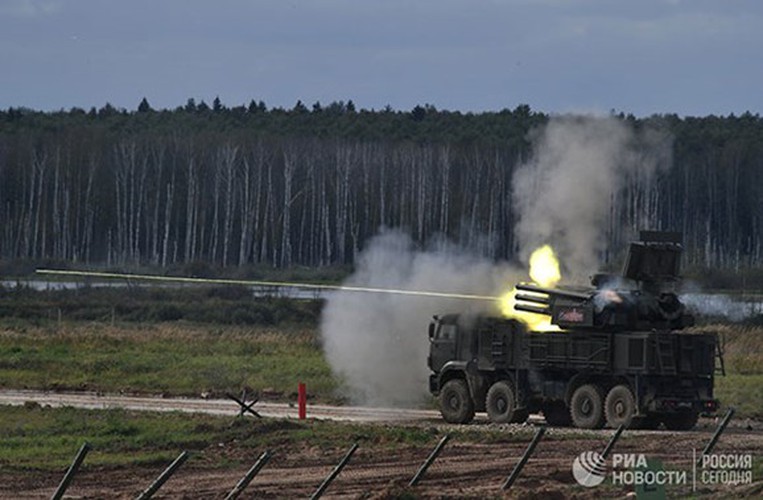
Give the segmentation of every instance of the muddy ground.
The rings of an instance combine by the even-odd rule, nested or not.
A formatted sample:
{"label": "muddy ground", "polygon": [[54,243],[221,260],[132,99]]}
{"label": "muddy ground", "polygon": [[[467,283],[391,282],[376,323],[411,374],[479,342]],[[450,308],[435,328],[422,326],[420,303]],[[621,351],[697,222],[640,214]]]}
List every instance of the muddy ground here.
{"label": "muddy ground", "polygon": [[[300,449],[297,442],[284,449],[274,449],[272,458],[239,498],[303,498],[311,496],[354,441],[359,441],[359,447],[347,466],[325,492],[325,498],[559,498],[621,498],[633,496],[634,487],[612,484],[611,470],[601,485],[587,488],[576,483],[571,471],[574,458],[584,451],[602,452],[613,432],[549,428],[513,487],[505,493],[501,486],[525,450],[535,431],[532,425],[497,427],[509,435],[521,436],[519,440],[490,444],[466,441],[464,437],[452,439],[417,487],[408,487],[408,482],[431,450],[431,446],[391,449],[363,442],[363,436],[352,436],[332,449]],[[712,436],[716,421],[702,420],[697,431],[676,433],[663,431],[626,431],[612,453],[632,453],[660,459],[666,470],[687,471],[687,484],[665,486],[669,499],[691,496],[714,498],[763,497],[763,482],[759,465],[763,450],[763,431],[758,424],[738,423],[723,434],[714,450],[716,454],[752,454],[757,464],[752,484],[736,485],[702,484],[702,469],[698,470],[696,489],[692,481],[692,451],[700,453]],[[159,491],[153,498],[223,499],[264,450],[249,449],[233,443],[216,443],[195,454]],[[135,498],[161,473],[165,465],[112,468],[83,467],[67,491],[68,498]],[[50,498],[65,473],[0,470],[0,498]],[[438,419],[399,424],[431,427],[439,432],[458,427],[443,425]],[[472,429],[497,429],[494,425],[478,421]]]}

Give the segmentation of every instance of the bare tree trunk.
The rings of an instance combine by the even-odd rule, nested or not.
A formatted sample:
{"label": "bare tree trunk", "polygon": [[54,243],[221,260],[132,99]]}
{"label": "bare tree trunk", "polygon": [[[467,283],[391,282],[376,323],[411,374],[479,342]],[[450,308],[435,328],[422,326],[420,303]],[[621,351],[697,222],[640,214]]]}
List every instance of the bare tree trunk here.
{"label": "bare tree trunk", "polygon": [[223,233],[222,266],[227,266],[230,253],[230,247],[232,235],[233,223],[233,211],[236,200],[236,193],[233,188],[236,174],[236,167],[238,155],[238,147],[227,144],[223,151],[223,163],[226,179],[226,194]]}
{"label": "bare tree trunk", "polygon": [[[164,228],[162,244],[162,253],[161,260],[163,268],[167,266],[169,239],[170,241],[170,232],[172,211],[175,186],[175,176],[173,171],[172,180],[166,185],[166,189],[164,219]],[[176,259],[176,254],[173,260],[173,263]],[[177,240],[175,240],[175,245],[177,245]]]}
{"label": "bare tree trunk", "polygon": [[293,150],[285,148],[283,152],[283,158],[284,164],[283,169],[284,189],[282,209],[281,253],[281,266],[286,267],[290,266],[292,262],[291,225],[292,184],[296,160],[296,155]]}
{"label": "bare tree trunk", "polygon": [[195,259],[197,221],[198,213],[198,203],[197,170],[195,166],[195,156],[189,145],[187,164],[187,176],[186,221],[184,261],[188,262]]}
{"label": "bare tree trunk", "polygon": [[450,147],[446,145],[441,148],[440,153],[440,170],[441,176],[440,199],[440,217],[438,231],[444,235],[449,234],[449,218],[450,172],[451,168],[450,151]]}

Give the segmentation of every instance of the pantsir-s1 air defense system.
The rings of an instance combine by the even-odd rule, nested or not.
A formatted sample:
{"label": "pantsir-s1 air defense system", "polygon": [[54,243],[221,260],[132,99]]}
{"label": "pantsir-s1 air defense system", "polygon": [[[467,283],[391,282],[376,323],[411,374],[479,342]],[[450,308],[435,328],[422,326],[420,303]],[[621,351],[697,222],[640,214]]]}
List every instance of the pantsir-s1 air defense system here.
{"label": "pantsir-s1 air defense system", "polygon": [[531,331],[518,319],[490,317],[469,317],[453,314],[436,317],[430,325],[429,390],[439,398],[441,413],[447,422],[469,423],[477,411],[486,411],[490,420],[497,423],[522,422],[531,413],[542,411],[548,424],[593,429],[606,425],[615,428],[623,424],[632,428],[655,428],[662,423],[670,430],[687,430],[695,427],[699,414],[717,411],[718,402],[712,397],[717,358],[721,361],[717,334],[689,333],[679,331],[694,323],[673,289],[679,277],[681,247],[679,234],[644,231],[640,240],[631,244],[622,275],[597,274],[592,280],[592,287],[584,289],[549,289],[530,284],[518,284],[515,309],[548,316],[560,331],[548,332]]}

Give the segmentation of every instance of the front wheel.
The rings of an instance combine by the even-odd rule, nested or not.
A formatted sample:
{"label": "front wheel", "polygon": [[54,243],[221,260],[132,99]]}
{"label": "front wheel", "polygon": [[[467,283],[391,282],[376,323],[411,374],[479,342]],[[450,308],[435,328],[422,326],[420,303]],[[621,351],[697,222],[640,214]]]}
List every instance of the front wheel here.
{"label": "front wheel", "polygon": [[602,427],[604,423],[603,398],[601,391],[596,385],[590,384],[586,384],[577,388],[573,394],[570,403],[570,414],[572,421],[576,427],[587,429],[598,429]]}
{"label": "front wheel", "polygon": [[486,399],[486,412],[491,422],[498,423],[509,423],[527,419],[526,414],[522,420],[523,412],[516,409],[515,400],[515,393],[512,385],[510,381],[502,380],[493,384],[488,391]]}
{"label": "front wheel", "polygon": [[468,387],[465,381],[461,379],[452,379],[445,383],[440,392],[440,405],[441,413],[445,421],[450,423],[465,424],[472,421],[475,414],[474,405],[470,395]]}

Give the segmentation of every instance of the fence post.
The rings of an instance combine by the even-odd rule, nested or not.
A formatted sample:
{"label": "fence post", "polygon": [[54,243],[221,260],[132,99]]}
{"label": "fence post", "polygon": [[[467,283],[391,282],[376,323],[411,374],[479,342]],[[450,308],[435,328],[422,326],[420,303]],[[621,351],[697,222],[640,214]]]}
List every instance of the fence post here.
{"label": "fence post", "polygon": [[87,441],[81,447],[78,452],[54,494],[52,495],[51,500],[60,500],[63,496],[66,490],[70,484],[82,463],[85,457],[92,447]]}
{"label": "fence post", "polygon": [[350,459],[358,447],[358,443],[354,443],[342,459],[321,484],[316,491],[311,497],[311,500],[316,500],[322,496],[322,495],[331,483],[338,475]]}
{"label": "fence post", "polygon": [[243,491],[264,466],[265,466],[271,457],[270,451],[265,451],[259,458],[257,461],[241,479],[225,498],[225,500],[235,500]]}
{"label": "fence post", "polygon": [[602,459],[606,459],[607,457],[618,440],[620,436],[625,429],[625,424],[619,426],[615,433],[611,438],[601,455]]}
{"label": "fence post", "polygon": [[729,408],[726,414],[719,425],[711,439],[707,444],[703,450],[697,463],[700,463],[702,457],[710,453],[719,439],[721,435],[724,431],[735,412],[735,408]]}
{"label": "fence post", "polygon": [[502,490],[508,490],[513,484],[531,455],[540,440],[545,433],[546,427],[542,426],[538,430],[520,460],[516,465],[502,486]]}
{"label": "fence post", "polygon": [[430,466],[436,459],[439,455],[444,447],[444,446],[448,441],[451,435],[446,434],[440,441],[425,461],[418,470],[414,476],[409,483],[409,486],[414,486],[418,483]]}
{"label": "fence post", "polygon": [[188,458],[188,451],[183,451],[161,474],[151,485],[138,496],[136,500],[146,500],[152,497],[158,490]]}

